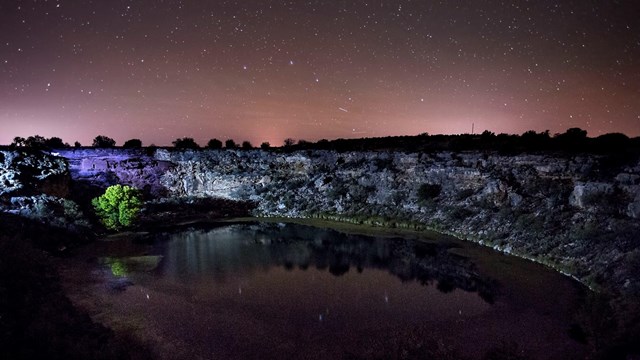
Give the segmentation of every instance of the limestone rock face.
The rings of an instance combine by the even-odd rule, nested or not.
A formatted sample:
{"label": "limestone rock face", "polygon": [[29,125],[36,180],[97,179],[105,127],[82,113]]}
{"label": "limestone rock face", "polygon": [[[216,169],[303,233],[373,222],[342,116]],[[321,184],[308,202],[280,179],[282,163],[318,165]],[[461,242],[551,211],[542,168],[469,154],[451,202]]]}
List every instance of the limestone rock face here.
{"label": "limestone rock face", "polygon": [[70,179],[66,160],[60,157],[53,156],[38,152],[13,150],[0,150],[0,196],[11,194],[38,194],[42,193],[61,197],[68,196]]}
{"label": "limestone rock face", "polygon": [[42,194],[43,195],[15,197],[10,198],[11,206],[5,209],[6,212],[11,213],[39,221],[46,224],[57,227],[64,228],[74,231],[84,231],[90,226],[83,213],[75,202],[67,199]]}
{"label": "limestone rock face", "polygon": [[76,203],[71,200],[64,198],[69,196],[71,183],[71,179],[66,160],[60,157],[37,151],[7,150],[0,150],[0,212],[10,213],[39,221],[48,225],[81,231],[88,228],[89,224]]}
{"label": "limestone rock face", "polygon": [[164,194],[164,189],[160,184],[159,177],[172,165],[166,162],[154,159],[141,149],[64,149],[57,152],[68,160],[70,172],[74,181],[103,189],[111,185],[120,184],[133,186],[151,195],[158,196]]}
{"label": "limestone rock face", "polygon": [[[638,276],[613,269],[624,268],[624,254],[640,246],[640,166],[634,162],[614,169],[604,167],[604,157],[592,155],[527,154],[515,156],[506,156],[493,153],[421,153],[308,151],[289,153],[215,150],[209,151],[176,151],[158,150],[154,159],[172,164],[158,179],[170,197],[219,197],[236,200],[251,200],[257,202],[256,215],[267,216],[302,217],[324,215],[364,222],[416,226],[424,225],[467,238],[519,256],[531,257],[541,262],[571,270],[572,274],[582,279],[600,277],[622,284]],[[429,198],[419,198],[419,188],[425,184],[440,187],[439,193]]]}

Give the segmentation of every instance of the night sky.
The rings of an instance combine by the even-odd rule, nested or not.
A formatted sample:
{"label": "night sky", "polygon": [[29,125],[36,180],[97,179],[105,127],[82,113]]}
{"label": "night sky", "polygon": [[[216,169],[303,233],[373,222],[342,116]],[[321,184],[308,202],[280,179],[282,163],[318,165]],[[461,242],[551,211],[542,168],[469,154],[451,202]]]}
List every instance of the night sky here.
{"label": "night sky", "polygon": [[15,136],[58,136],[67,142],[88,145],[97,134],[111,136],[120,144],[131,138],[141,138],[144,144],[168,145],[178,137],[192,137],[203,146],[211,138],[280,145],[286,137],[309,140],[396,135],[470,133],[474,123],[476,133],[487,129],[497,133],[521,133],[527,130],[562,132],[571,127],[581,127],[594,137],[611,131],[640,136],[640,1],[428,1],[244,1],[2,0],[0,4],[0,144],[9,144]]}

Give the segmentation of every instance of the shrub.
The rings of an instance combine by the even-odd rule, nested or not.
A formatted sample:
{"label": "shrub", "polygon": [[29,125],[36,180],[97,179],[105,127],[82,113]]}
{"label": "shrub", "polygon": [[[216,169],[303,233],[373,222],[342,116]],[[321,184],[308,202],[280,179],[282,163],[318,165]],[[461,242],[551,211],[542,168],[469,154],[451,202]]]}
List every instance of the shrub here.
{"label": "shrub", "polygon": [[463,221],[474,214],[475,213],[471,210],[465,207],[453,207],[449,209],[449,214],[452,219],[459,221]]}
{"label": "shrub", "polygon": [[462,189],[464,190],[460,190],[456,195],[456,200],[461,201],[466,199],[473,195],[474,195],[475,191],[472,189]]}
{"label": "shrub", "polygon": [[441,185],[435,184],[426,184],[426,183],[421,185],[418,189],[417,195],[420,202],[422,202],[433,199],[440,195],[442,189]]}
{"label": "shrub", "polygon": [[141,194],[138,189],[124,185],[114,185],[107,188],[104,194],[92,200],[92,204],[101,222],[110,230],[117,230],[132,226],[136,221],[141,209],[142,201]]}

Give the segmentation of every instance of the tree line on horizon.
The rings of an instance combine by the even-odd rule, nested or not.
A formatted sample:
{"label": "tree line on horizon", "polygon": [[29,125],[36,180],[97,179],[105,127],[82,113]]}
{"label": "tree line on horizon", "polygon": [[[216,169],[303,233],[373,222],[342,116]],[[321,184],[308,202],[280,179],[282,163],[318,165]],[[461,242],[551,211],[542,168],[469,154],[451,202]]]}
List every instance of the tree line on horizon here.
{"label": "tree line on horizon", "polygon": [[[579,128],[571,128],[566,131],[552,136],[548,130],[543,132],[527,131],[520,135],[510,134],[496,134],[487,130],[480,134],[438,135],[430,135],[426,133],[415,135],[330,140],[324,139],[314,142],[289,138],[285,139],[281,147],[272,147],[270,143],[264,141],[259,148],[263,150],[275,149],[287,151],[304,150],[365,151],[393,150],[408,151],[464,151],[481,150],[507,152],[540,151],[589,152],[640,152],[640,137],[631,138],[621,133],[610,133],[591,138],[587,136],[587,131]],[[248,140],[238,144],[232,138],[223,142],[217,138],[210,139],[203,148],[192,137],[181,137],[172,142],[173,148],[180,149],[235,149],[248,150],[257,149]],[[38,135],[26,137],[15,137],[9,147],[14,148],[22,147],[40,149],[53,149],[72,148],[70,144],[57,137],[46,138]],[[116,148],[116,141],[108,136],[98,135],[93,139],[91,147],[98,148]],[[131,139],[124,142],[121,148],[129,149],[144,148],[141,139]],[[77,140],[72,147],[83,147]],[[145,148],[157,148],[152,143]]]}

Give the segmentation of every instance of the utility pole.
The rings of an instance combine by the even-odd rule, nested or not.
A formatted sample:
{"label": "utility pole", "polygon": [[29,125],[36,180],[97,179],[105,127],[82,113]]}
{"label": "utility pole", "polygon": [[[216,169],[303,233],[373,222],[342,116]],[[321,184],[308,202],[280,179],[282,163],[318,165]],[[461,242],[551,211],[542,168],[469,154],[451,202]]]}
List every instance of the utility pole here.
{"label": "utility pole", "polygon": [[472,123],[472,129],[471,134],[474,135],[474,127],[475,123]]}

